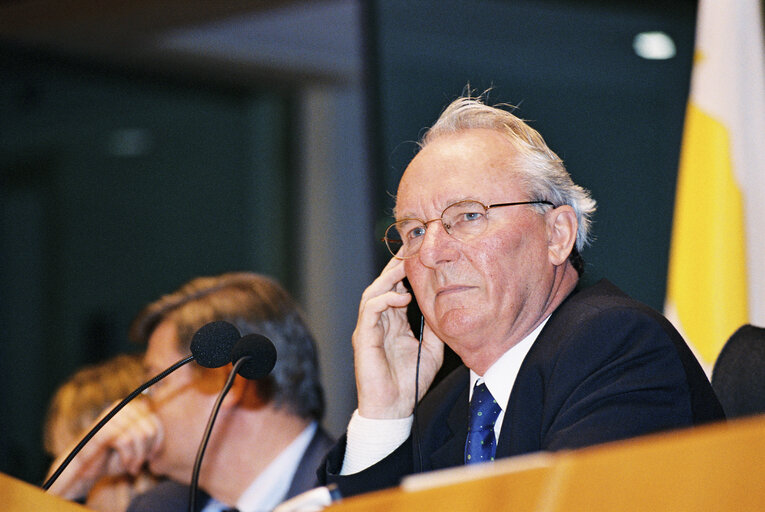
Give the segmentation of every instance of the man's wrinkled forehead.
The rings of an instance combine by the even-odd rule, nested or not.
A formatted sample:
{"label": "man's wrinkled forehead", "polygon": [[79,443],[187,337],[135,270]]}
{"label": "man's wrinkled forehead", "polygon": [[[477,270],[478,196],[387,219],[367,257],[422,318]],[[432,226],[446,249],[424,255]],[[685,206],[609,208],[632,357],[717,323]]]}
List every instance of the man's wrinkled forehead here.
{"label": "man's wrinkled forehead", "polygon": [[394,211],[397,217],[411,213],[406,210],[424,205],[433,206],[437,203],[446,203],[470,198],[483,201],[489,200],[487,195],[512,192],[519,183],[517,178],[522,162],[516,149],[503,134],[491,129],[468,129],[436,137],[424,146],[408,165],[399,183]]}
{"label": "man's wrinkled forehead", "polygon": [[421,217],[431,210],[441,209],[455,202],[465,199],[474,194],[474,180],[471,175],[473,171],[468,171],[445,162],[439,146],[435,143],[432,147],[426,147],[410,162],[400,180],[396,197],[396,201],[393,212],[396,219],[416,217]]}
{"label": "man's wrinkled forehead", "polygon": [[[444,198],[437,201],[427,198],[423,195],[422,199],[416,202],[415,205],[429,204],[433,204],[433,208],[439,211],[443,210],[448,206],[467,199],[480,200],[475,194],[471,194],[464,192],[458,193],[448,196],[444,196]],[[416,206],[407,205],[399,206],[397,197],[397,202],[393,212],[396,219],[415,218],[419,218],[422,214]],[[430,219],[421,219],[425,221]]]}
{"label": "man's wrinkled forehead", "polygon": [[406,218],[421,218],[426,221],[423,215],[437,215],[451,204],[466,200],[472,200],[487,204],[498,202],[525,200],[526,196],[520,175],[513,170],[509,169],[498,172],[490,170],[477,174],[475,169],[468,170],[450,169],[431,179],[423,180],[407,180],[407,172],[401,179],[393,210],[393,217],[399,220]]}

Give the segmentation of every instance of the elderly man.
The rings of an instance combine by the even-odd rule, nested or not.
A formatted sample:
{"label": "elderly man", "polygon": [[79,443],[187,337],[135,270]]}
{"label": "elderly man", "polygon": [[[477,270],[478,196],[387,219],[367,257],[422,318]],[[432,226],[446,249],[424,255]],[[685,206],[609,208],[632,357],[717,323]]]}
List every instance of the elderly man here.
{"label": "elderly man", "polygon": [[[450,105],[423,138],[421,149],[403,174],[396,197],[395,221],[385,236],[394,257],[363,294],[353,341],[359,405],[349,424],[347,436],[330,453],[321,474],[327,482],[336,482],[345,496],[397,484],[403,475],[539,451],[575,448],[723,418],[723,413],[706,377],[683,340],[664,317],[604,281],[584,290],[576,289],[583,267],[580,253],[589,237],[589,219],[596,207],[588,192],[573,183],[562,163],[537,132],[509,112],[485,105],[480,98],[461,97]],[[418,387],[414,386],[419,347],[406,318],[406,305],[413,299],[402,282],[407,277],[424,319]],[[443,343],[452,348],[464,363],[425,395],[443,359]],[[415,426],[412,412],[419,400]]]}
{"label": "elderly man", "polygon": [[[281,286],[264,276],[250,273],[232,273],[214,277],[197,278],[146,307],[132,324],[130,337],[148,343],[144,361],[147,377],[154,376],[188,354],[192,335],[205,323],[222,320],[234,324],[242,335],[257,333],[267,336],[277,348],[278,360],[271,376],[254,382],[237,376],[219,412],[198,477],[202,492],[195,501],[202,512],[237,509],[242,512],[270,510],[283,501],[316,485],[316,469],[333,442],[318,425],[324,406],[318,371],[316,345],[293,300]],[[145,463],[156,474],[170,478],[132,501],[128,511],[188,511],[190,480],[197,450],[211,410],[230,372],[231,366],[212,369],[187,364],[155,385],[143,400],[135,401],[114,417],[79,455],[50,490],[71,499],[83,495],[102,474],[137,473]]]}

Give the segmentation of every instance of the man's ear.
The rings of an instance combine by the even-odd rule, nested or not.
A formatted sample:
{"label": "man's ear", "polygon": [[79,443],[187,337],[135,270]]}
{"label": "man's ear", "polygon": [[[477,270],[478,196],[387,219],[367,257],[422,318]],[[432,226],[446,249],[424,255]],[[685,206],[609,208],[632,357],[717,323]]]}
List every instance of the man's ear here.
{"label": "man's ear", "polygon": [[548,256],[552,264],[556,266],[563,264],[568,258],[574,246],[576,239],[578,224],[575,211],[570,205],[563,205],[550,210],[546,214],[546,222],[548,245]]}
{"label": "man's ear", "polygon": [[[196,379],[196,387],[205,394],[212,396],[218,396],[223,389],[227,381],[233,366],[229,364],[218,368],[194,368],[197,372]],[[225,398],[222,406],[233,405],[237,403],[242,399],[248,380],[240,376],[236,376],[232,385]]]}
{"label": "man's ear", "polygon": [[[264,385],[261,381],[251,380],[245,378],[239,375],[234,378],[232,385],[223,401],[221,405],[222,409],[238,407],[253,409],[263,407],[266,402],[259,396],[259,386]],[[232,365],[227,365],[222,367],[212,369],[202,368],[197,368],[198,373],[195,384],[200,391],[212,397],[217,397],[223,389],[229,377],[232,370]]]}
{"label": "man's ear", "polygon": [[[250,387],[258,385],[253,381],[249,380],[239,375],[237,375],[234,380],[232,385],[227,395],[224,399],[222,405],[223,408],[240,406],[246,401]],[[231,367],[230,366],[226,368],[230,371]]]}

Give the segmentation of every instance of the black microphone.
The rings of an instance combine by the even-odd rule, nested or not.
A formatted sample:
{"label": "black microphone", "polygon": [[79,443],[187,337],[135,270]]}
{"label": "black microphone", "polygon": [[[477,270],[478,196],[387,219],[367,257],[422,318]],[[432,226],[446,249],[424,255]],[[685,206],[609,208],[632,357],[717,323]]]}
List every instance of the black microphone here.
{"label": "black microphone", "polygon": [[236,341],[230,354],[230,359],[233,363],[233,367],[225,384],[215,403],[199,446],[194,465],[189,490],[189,511],[194,512],[201,464],[211,433],[214,423],[224,398],[232,386],[237,374],[252,380],[261,379],[267,376],[275,366],[277,353],[273,343],[266,337],[260,334],[249,334]]}
{"label": "black microphone", "polygon": [[190,346],[190,350],[194,358],[198,364],[206,368],[217,368],[226,365],[232,361],[232,350],[241,336],[237,328],[229,322],[223,321],[215,321],[204,325],[193,335]]}
{"label": "black microphone", "polygon": [[45,482],[42,486],[42,490],[48,490],[74,458],[90,440],[110,419],[133,399],[151,386],[179,368],[194,360],[200,365],[207,368],[217,368],[230,363],[232,348],[240,338],[239,332],[235,326],[227,322],[221,321],[215,321],[204,325],[193,335],[190,348],[192,354],[175,363],[167,369],[141,385],[113,408],[91,429]]}
{"label": "black microphone", "polygon": [[270,339],[260,334],[250,334],[243,337],[236,342],[231,352],[231,359],[233,363],[245,358],[245,361],[238,370],[238,374],[247,379],[254,380],[260,379],[266,377],[274,367],[277,359],[277,353],[275,347]]}

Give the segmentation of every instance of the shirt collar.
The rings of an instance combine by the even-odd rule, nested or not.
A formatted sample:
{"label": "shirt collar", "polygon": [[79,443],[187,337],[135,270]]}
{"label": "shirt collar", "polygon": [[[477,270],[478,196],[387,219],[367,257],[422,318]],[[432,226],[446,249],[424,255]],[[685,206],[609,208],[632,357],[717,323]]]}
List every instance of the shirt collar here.
{"label": "shirt collar", "polygon": [[303,430],[258,476],[237,500],[236,508],[243,512],[271,510],[284,500],[292,480],[304,453],[311,441],[318,427],[317,423],[314,421]]}
{"label": "shirt collar", "polygon": [[485,383],[489,391],[504,411],[506,407],[516,378],[522,363],[531,347],[536,340],[539,334],[549,319],[549,315],[530,333],[523,339],[508,350],[493,364],[487,370],[482,377],[470,369],[470,399],[476,383],[480,380]]}

